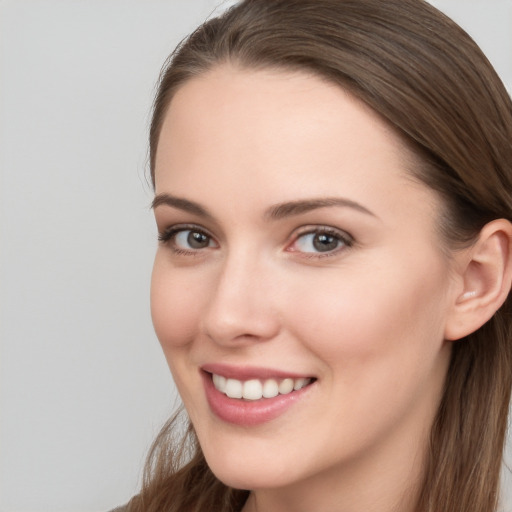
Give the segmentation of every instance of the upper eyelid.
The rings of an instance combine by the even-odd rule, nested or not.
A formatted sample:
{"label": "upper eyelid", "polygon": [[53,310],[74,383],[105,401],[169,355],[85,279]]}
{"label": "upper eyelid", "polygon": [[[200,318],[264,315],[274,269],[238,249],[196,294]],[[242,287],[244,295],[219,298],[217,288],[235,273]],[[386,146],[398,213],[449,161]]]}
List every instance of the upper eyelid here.
{"label": "upper eyelid", "polygon": [[204,216],[195,211],[190,211],[170,206],[166,206],[164,202],[163,205],[157,205],[153,210],[154,216],[159,232],[166,230],[171,229],[175,226],[184,226],[184,230],[188,227],[196,228],[212,236],[213,232],[217,233],[222,232],[221,226],[217,222],[214,217],[208,214]]}
{"label": "upper eyelid", "polygon": [[161,229],[158,229],[159,233],[162,233],[174,231],[176,232],[190,230],[195,230],[203,233],[214,238],[214,237],[208,229],[198,224],[192,223],[176,223],[167,225]]}
{"label": "upper eyelid", "polygon": [[313,233],[327,233],[340,236],[340,238],[345,239],[348,241],[354,242],[354,237],[350,233],[345,230],[333,226],[327,225],[310,225],[306,226],[303,226],[295,230],[294,240],[301,236]]}
{"label": "upper eyelid", "polygon": [[[309,225],[304,225],[294,229],[291,235],[301,236],[302,235],[315,232],[324,232],[329,231],[351,239],[354,237],[346,230],[325,224],[311,224]],[[212,238],[216,238],[209,229],[199,224],[193,223],[176,223],[168,225],[164,228],[159,230],[160,233],[174,230],[178,231],[183,230],[191,230],[195,229],[206,234]]]}
{"label": "upper eyelid", "polygon": [[158,228],[158,237],[160,241],[165,241],[169,240],[172,236],[182,231],[196,231],[203,234],[207,236],[213,240],[218,244],[216,237],[207,229],[199,225],[186,223],[179,223],[170,225],[162,229]]}

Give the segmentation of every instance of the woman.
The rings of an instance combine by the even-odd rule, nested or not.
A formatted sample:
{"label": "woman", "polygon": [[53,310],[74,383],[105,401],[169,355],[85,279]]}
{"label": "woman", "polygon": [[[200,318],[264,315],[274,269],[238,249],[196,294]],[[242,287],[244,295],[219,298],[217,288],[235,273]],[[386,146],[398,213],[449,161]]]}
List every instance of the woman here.
{"label": "woman", "polygon": [[129,511],[298,511],[489,512],[498,510],[499,479],[511,385],[510,307],[512,219],[512,103],[498,77],[474,42],[456,25],[422,0],[245,0],[219,18],[208,21],[179,46],[163,71],[155,103],[150,138],[151,172],[156,194],[153,204],[160,238],[152,280],[152,312],[155,328],[189,417],[188,440],[179,440],[176,418],[167,425],[153,447],[142,492],[129,504]]}

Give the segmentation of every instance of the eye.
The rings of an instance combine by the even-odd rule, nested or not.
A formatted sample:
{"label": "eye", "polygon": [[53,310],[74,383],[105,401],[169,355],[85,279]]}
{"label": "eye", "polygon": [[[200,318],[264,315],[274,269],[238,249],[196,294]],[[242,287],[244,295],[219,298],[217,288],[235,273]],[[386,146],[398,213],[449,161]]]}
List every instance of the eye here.
{"label": "eye", "polygon": [[349,247],[353,244],[353,240],[351,236],[334,228],[320,228],[311,229],[298,235],[293,243],[288,250],[300,252],[308,254],[323,254],[328,255],[338,252],[344,248]]}
{"label": "eye", "polygon": [[177,246],[182,249],[195,249],[193,250],[202,249],[208,247],[212,244],[210,237],[202,232],[190,230],[184,230],[175,234],[174,241]]}
{"label": "eye", "polygon": [[172,249],[179,253],[194,252],[211,247],[217,247],[217,245],[211,236],[202,230],[196,227],[175,226],[168,229],[159,235],[159,241],[165,244],[171,245]]}

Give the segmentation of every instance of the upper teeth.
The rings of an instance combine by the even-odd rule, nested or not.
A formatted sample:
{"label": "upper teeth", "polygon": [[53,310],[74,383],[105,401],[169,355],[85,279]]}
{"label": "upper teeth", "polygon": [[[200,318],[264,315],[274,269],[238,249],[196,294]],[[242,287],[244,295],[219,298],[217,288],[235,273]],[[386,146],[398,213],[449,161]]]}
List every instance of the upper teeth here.
{"label": "upper teeth", "polygon": [[227,378],[213,373],[213,382],[216,389],[231,398],[243,398],[249,400],[258,400],[262,398],[271,398],[281,394],[287,394],[294,390],[299,390],[307,385],[311,382],[311,378],[297,378],[299,379],[286,378],[282,380],[270,379],[262,381],[258,379],[253,379],[246,381],[242,381],[235,379]]}

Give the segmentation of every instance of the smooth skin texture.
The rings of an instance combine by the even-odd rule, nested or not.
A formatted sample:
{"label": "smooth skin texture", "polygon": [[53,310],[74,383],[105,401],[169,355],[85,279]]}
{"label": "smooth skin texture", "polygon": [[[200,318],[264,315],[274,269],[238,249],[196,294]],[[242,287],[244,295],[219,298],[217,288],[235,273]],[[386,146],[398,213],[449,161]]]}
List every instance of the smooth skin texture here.
{"label": "smooth skin texture", "polygon": [[[464,312],[477,297],[466,287],[475,285],[480,297],[485,287],[478,288],[478,269],[466,281],[464,271],[473,264],[470,249],[448,257],[436,229],[441,204],[435,193],[410,177],[414,160],[398,137],[376,114],[341,89],[306,73],[243,70],[225,64],[187,82],[174,96],[163,125],[157,153],[155,215],[161,239],[155,259],[151,296],[154,327],[210,468],[226,485],[253,490],[244,511],[289,512],[412,511],[426,443],[447,370],[451,344],[445,338],[465,336]],[[210,363],[264,367],[316,378],[307,393],[282,415],[262,425],[242,427],[222,421],[208,408],[200,368]],[[508,250],[509,241],[500,224],[488,233],[497,252]],[[496,285],[500,290],[510,286],[509,272],[504,284]]]}

